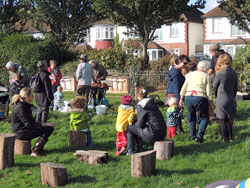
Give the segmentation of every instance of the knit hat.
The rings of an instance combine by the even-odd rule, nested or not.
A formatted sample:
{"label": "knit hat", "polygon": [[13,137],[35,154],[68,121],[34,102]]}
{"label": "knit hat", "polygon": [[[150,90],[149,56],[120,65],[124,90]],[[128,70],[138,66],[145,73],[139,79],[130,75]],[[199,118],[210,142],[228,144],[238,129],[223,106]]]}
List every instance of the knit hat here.
{"label": "knit hat", "polygon": [[123,95],[121,99],[121,103],[125,105],[130,105],[132,101],[132,97],[129,95]]}
{"label": "knit hat", "polygon": [[220,44],[218,43],[212,43],[209,48],[209,51],[214,51],[212,52],[216,51],[219,51],[220,49]]}
{"label": "knit hat", "polygon": [[13,61],[9,61],[8,63],[7,61],[6,68],[10,67],[14,67],[15,63]]}

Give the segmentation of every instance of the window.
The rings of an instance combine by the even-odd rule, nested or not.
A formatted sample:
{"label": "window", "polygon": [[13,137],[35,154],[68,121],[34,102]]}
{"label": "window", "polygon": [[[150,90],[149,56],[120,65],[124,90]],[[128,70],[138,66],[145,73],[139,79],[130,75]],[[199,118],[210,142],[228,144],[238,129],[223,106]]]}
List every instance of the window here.
{"label": "window", "polygon": [[179,30],[179,26],[176,24],[172,24],[170,27],[170,36],[173,37],[178,37],[180,35]]}
{"label": "window", "polygon": [[158,51],[158,58],[162,58],[163,56],[163,51]]}
{"label": "window", "polygon": [[139,38],[139,37],[138,33],[135,33],[137,32],[132,29],[128,28],[127,27],[127,31],[126,34],[127,38]]}
{"label": "window", "polygon": [[155,50],[149,49],[147,52],[147,53],[149,57],[149,61],[153,61],[163,57],[163,53],[164,53],[162,49],[153,49]]}
{"label": "window", "polygon": [[232,36],[242,36],[246,35],[246,32],[242,30],[239,29],[236,25],[232,25]]}
{"label": "window", "polygon": [[171,54],[174,54],[179,55],[179,48],[172,48],[171,50]]}
{"label": "window", "polygon": [[225,51],[231,55],[231,56],[235,55],[233,53],[233,46],[229,46],[225,48]]}
{"label": "window", "polygon": [[222,18],[214,18],[213,21],[213,31],[214,33],[218,33],[223,32],[223,25]]}
{"label": "window", "polygon": [[113,39],[114,37],[114,27],[97,27],[96,34],[96,38],[99,39]]}
{"label": "window", "polygon": [[152,60],[156,60],[156,53],[157,55],[156,51],[152,51]]}
{"label": "window", "polygon": [[162,29],[156,29],[154,33],[154,40],[158,40],[159,41],[163,40],[162,31]]}

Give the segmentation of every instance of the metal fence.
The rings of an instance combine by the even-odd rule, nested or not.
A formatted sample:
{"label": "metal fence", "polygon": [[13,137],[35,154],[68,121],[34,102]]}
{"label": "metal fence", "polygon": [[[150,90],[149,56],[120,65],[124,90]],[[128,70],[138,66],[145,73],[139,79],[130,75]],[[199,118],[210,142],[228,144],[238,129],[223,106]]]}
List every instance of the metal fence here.
{"label": "metal fence", "polygon": [[[109,75],[116,76],[128,76],[132,87],[136,85],[145,85],[153,87],[156,89],[165,89],[167,85],[168,73],[164,71],[124,71],[120,71],[108,70]],[[137,83],[134,83],[135,82]]]}

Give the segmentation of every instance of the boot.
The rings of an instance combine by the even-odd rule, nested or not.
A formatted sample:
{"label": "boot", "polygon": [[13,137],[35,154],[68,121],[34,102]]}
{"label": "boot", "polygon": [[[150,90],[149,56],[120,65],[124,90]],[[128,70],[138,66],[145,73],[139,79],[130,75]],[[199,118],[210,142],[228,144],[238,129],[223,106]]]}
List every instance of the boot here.
{"label": "boot", "polygon": [[143,149],[143,143],[141,138],[137,136],[136,137],[137,151],[137,153],[145,151]]}
{"label": "boot", "polygon": [[134,144],[135,146],[134,135],[132,133],[128,132],[127,133],[127,146],[128,150],[127,155],[130,155],[135,154],[135,150],[134,147],[135,147]]}
{"label": "boot", "polygon": [[42,156],[40,155],[42,154],[40,154],[43,149],[43,148],[47,142],[49,140],[47,140],[42,137],[40,137],[35,144],[32,150],[31,156],[38,157]]}

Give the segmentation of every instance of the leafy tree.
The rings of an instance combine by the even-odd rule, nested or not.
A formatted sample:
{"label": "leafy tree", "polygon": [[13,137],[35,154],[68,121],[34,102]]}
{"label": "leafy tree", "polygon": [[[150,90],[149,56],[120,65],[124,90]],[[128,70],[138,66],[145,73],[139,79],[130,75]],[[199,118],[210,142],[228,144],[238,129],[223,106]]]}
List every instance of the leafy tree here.
{"label": "leafy tree", "polygon": [[247,31],[250,32],[250,26],[249,28],[250,20],[250,1],[248,0],[218,0],[219,4],[220,3],[219,7],[223,10],[224,10],[229,14],[229,18],[232,24],[236,24],[239,28]]}
{"label": "leafy tree", "polygon": [[57,42],[67,47],[72,44],[78,43],[82,43],[86,34],[86,30],[90,27],[92,23],[96,21],[100,18],[100,14],[96,13],[92,8],[92,0],[55,0],[51,1],[45,0],[32,0],[31,3],[33,7],[33,20],[35,21],[35,25],[38,27],[41,32],[45,32],[42,29],[45,23],[49,26],[51,30],[51,34],[55,37]]}
{"label": "leafy tree", "polygon": [[189,0],[95,0],[93,5],[95,9],[103,14],[108,17],[117,24],[125,26],[137,32],[140,38],[140,42],[142,47],[142,56],[145,61],[148,62],[147,47],[148,43],[152,38],[155,30],[160,27],[164,24],[170,24],[180,20],[180,16],[183,12],[192,8],[204,8],[205,0],[196,0],[195,5],[187,6]]}

